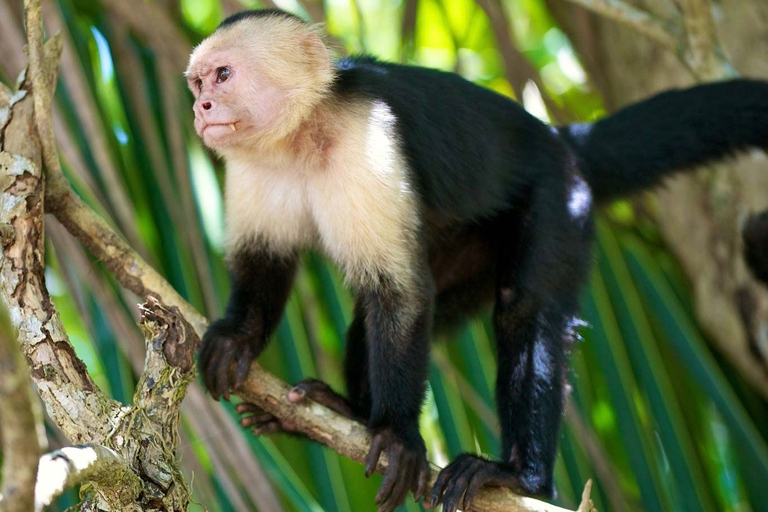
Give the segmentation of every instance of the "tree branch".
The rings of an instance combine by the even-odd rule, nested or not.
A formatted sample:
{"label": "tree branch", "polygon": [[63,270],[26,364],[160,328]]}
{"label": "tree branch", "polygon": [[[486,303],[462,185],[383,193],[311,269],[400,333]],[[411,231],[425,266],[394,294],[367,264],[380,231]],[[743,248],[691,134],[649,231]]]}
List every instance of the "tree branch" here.
{"label": "tree branch", "polygon": [[717,37],[709,0],[682,0],[683,19],[687,37],[687,52],[682,56],[684,61],[699,79],[703,81],[720,79],[737,74],[725,57]]}
{"label": "tree branch", "polygon": [[[102,441],[112,427],[111,420],[119,413],[119,404],[103,395],[96,387],[72,348],[57,312],[47,295],[44,276],[42,178],[40,170],[40,148],[36,134],[29,80],[24,78],[20,91],[0,106],[4,122],[0,127],[0,174],[3,180],[0,201],[0,241],[2,248],[0,263],[0,293],[8,309],[12,323],[18,332],[23,352],[30,363],[32,379],[45,403],[50,415],[68,438],[77,443]],[[43,64],[44,69],[55,70],[60,47],[55,39],[47,44]],[[46,85],[38,85],[41,96],[50,95],[52,84],[49,77]]]}
{"label": "tree branch", "polygon": [[[286,399],[292,387],[263,369],[258,363],[253,363],[250,374],[244,386],[237,394],[246,401],[256,404],[267,412],[295,426],[301,433],[331,448],[338,453],[362,464],[368,452],[370,440],[365,426],[310,400],[305,403],[295,404]],[[480,512],[503,512],[534,511],[567,512],[565,509],[531,498],[518,496],[508,490],[500,488],[485,488],[475,497],[469,511]],[[384,473],[388,464],[383,456],[376,469],[378,473]],[[588,492],[587,498],[582,500],[582,506],[579,510],[590,511]],[[436,478],[439,468],[433,465],[430,486]]]}
{"label": "tree branch", "polygon": [[583,7],[591,11],[630,27],[639,33],[654,41],[662,47],[678,54],[681,46],[679,35],[681,31],[677,25],[659,20],[656,16],[646,11],[633,6],[622,0],[565,0]]}

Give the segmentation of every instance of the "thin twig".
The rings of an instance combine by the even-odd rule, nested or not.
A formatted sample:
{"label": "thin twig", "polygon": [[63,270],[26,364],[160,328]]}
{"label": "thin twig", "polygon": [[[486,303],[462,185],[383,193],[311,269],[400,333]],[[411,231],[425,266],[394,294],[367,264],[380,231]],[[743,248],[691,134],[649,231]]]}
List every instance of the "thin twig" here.
{"label": "thin twig", "polygon": [[[42,9],[39,1],[24,0],[27,35],[27,45],[29,57],[29,71],[32,87],[35,123],[40,141],[44,166],[50,172],[62,174],[58,157],[50,112],[52,99],[58,72],[58,56],[52,67],[46,67],[44,61]],[[61,51],[61,45],[59,41],[59,56]]]}

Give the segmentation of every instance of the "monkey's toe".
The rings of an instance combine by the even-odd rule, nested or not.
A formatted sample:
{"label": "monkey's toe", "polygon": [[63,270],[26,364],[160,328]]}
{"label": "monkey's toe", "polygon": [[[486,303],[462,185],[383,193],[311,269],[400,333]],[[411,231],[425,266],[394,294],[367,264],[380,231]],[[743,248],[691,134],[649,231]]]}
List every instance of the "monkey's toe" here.
{"label": "monkey's toe", "polygon": [[301,381],[294,386],[289,393],[288,397],[291,402],[298,403],[308,398],[327,407],[344,416],[351,419],[360,420],[355,414],[351,405],[347,399],[333,390],[329,385],[320,380],[309,378]]}
{"label": "monkey's toe", "polygon": [[[297,404],[309,399],[323,405],[348,418],[356,419],[349,402],[342,396],[332,390],[328,384],[317,379],[305,379],[296,384],[288,393],[288,401]],[[251,428],[254,435],[264,435],[276,433],[300,434],[293,423],[287,422],[267,412],[255,404],[244,402],[236,406],[237,413],[241,416],[240,423],[244,428]]]}
{"label": "monkey's toe", "polygon": [[240,423],[242,427],[252,429],[253,435],[267,435],[277,433],[297,434],[298,432],[294,424],[282,420],[252,403],[243,402],[236,406],[236,411],[241,416]]}
{"label": "monkey's toe", "polygon": [[429,504],[429,508],[434,508],[442,502],[444,512],[455,512],[460,509],[467,510],[478,490],[485,485],[507,487],[517,492],[523,490],[518,479],[512,470],[500,463],[487,460],[472,454],[463,454],[442,470],[433,486]]}

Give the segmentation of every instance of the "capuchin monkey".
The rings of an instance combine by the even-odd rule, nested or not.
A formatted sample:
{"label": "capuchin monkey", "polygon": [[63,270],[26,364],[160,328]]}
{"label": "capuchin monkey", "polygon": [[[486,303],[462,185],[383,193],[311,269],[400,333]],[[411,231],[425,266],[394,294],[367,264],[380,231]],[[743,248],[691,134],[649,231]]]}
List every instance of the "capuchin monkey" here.
{"label": "capuchin monkey", "polygon": [[[226,234],[231,293],[224,317],[212,323],[204,337],[199,363],[204,383],[214,398],[226,397],[244,383],[252,361],[262,352],[282,315],[303,248],[318,249],[339,265],[356,294],[354,316],[347,336],[345,370],[347,397],[342,397],[318,380],[303,381],[291,392],[291,400],[310,398],[367,423],[372,440],[365,471],[370,476],[383,452],[390,462],[376,500],[380,511],[393,511],[410,491],[447,511],[467,508],[482,485],[505,486],[521,494],[553,496],[553,472],[566,383],[567,355],[577,321],[579,295],[590,269],[594,205],[657,185],[663,177],[745,150],[768,147],[768,83],[738,79],[663,93],[594,123],[549,127],[512,100],[447,72],[381,62],[365,55],[333,61],[320,31],[298,18],[278,10],[245,11],[228,18],[191,55],[186,77],[194,97],[195,131],[226,163]],[[431,334],[452,327],[487,303],[492,303],[498,368],[496,395],[503,445],[498,461],[464,453],[442,470],[430,493],[425,444],[419,432],[419,414],[424,400]],[[242,423],[260,433],[293,430],[293,426],[245,404]]]}

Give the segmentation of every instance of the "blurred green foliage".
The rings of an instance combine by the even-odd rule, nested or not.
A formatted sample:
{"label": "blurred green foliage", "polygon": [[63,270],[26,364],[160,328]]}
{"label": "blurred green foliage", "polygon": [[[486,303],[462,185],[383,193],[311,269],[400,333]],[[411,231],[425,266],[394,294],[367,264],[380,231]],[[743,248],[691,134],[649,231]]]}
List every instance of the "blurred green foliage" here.
{"label": "blurred green foliage", "polygon": [[[612,204],[599,218],[595,270],[583,298],[584,338],[572,355],[571,404],[564,423],[557,469],[558,504],[575,509],[587,479],[595,479],[593,497],[599,510],[741,511],[768,510],[768,410],[734,371],[710,350],[692,315],[691,293],[681,271],[662,245],[652,223],[636,217],[629,202]],[[60,80],[56,99],[72,145],[62,153],[67,174],[83,198],[113,221],[128,239],[186,298],[212,318],[220,312],[228,287],[222,256],[222,165],[202,148],[192,129],[191,100],[181,76],[186,62],[173,62],[135,26],[127,26],[100,1],[60,0],[55,6],[68,40],[73,44],[75,68],[62,73],[77,80]],[[515,46],[534,71],[508,70],[486,13],[472,0],[326,0],[327,27],[347,52],[368,51],[385,58],[457,71],[473,81],[510,96],[515,89],[508,76],[521,80],[525,107],[545,119],[591,120],[603,115],[602,106],[564,33],[555,25],[542,0],[503,0]],[[48,249],[48,283],[77,351],[102,389],[123,402],[131,400],[136,374],[129,357],[138,335],[134,322],[135,298],[123,292],[106,271],[54,225]],[[442,465],[463,450],[495,454],[500,449],[493,402],[495,367],[491,329],[486,315],[471,322],[453,338],[436,343],[421,427],[433,460]],[[342,390],[341,366],[351,301],[337,270],[313,253],[306,260],[274,341],[261,359],[263,365],[290,382],[316,375]],[[380,478],[365,479],[361,467],[318,445],[288,437],[246,438],[251,454],[263,467],[285,510],[370,511]],[[227,435],[219,424],[201,438],[191,426],[211,419],[185,416],[182,446],[185,468],[195,490],[196,510],[259,510],[259,495],[250,491],[249,478],[209,444],[211,437]],[[161,34],[171,46],[181,40],[189,49],[216,26],[235,1],[200,0],[156,1],[151,3],[175,24],[179,34]],[[307,17],[299,2],[286,0],[277,4]],[[402,17],[414,5],[416,14],[410,30]],[[408,502],[404,510],[419,510],[421,506]]]}

